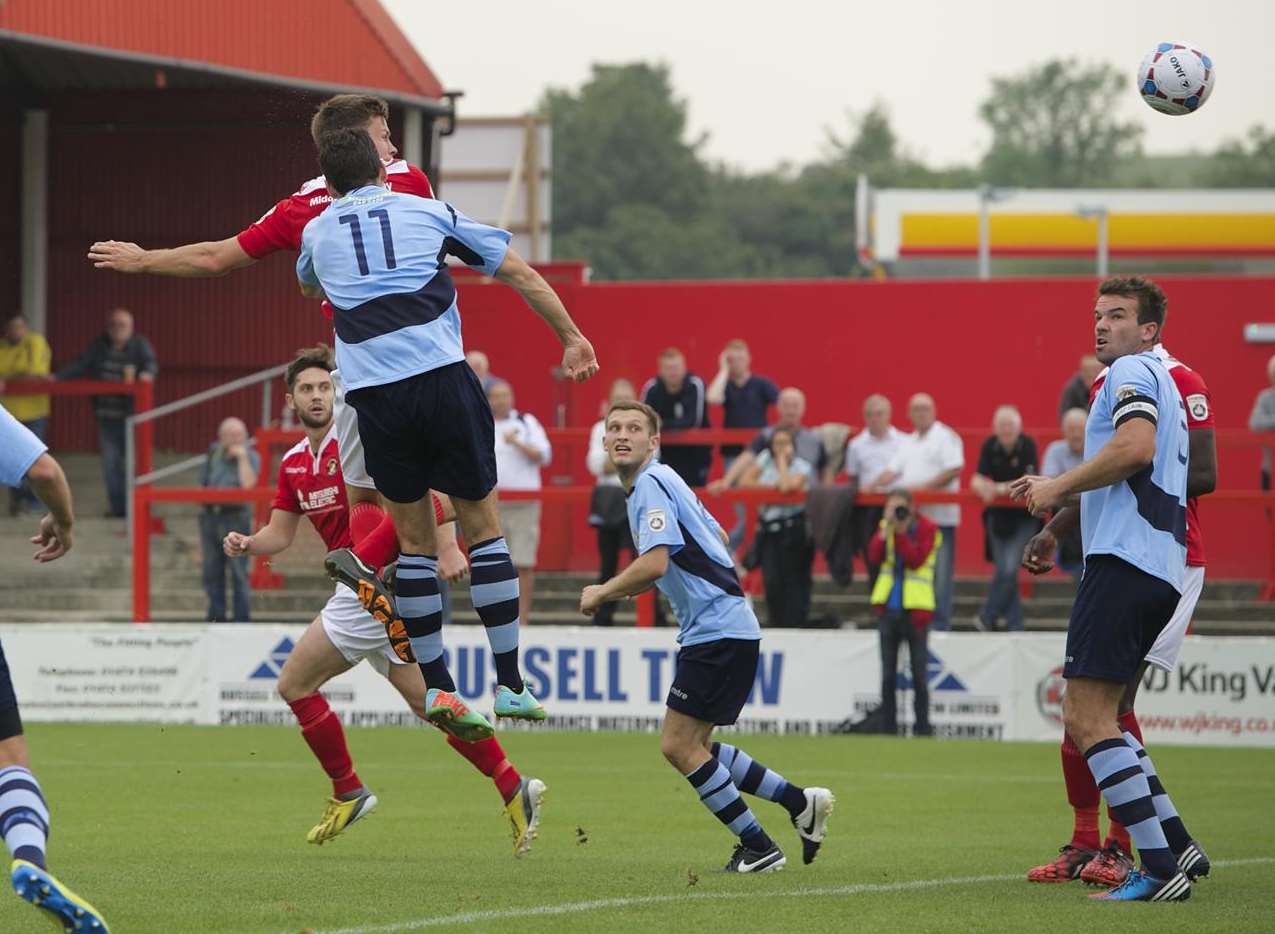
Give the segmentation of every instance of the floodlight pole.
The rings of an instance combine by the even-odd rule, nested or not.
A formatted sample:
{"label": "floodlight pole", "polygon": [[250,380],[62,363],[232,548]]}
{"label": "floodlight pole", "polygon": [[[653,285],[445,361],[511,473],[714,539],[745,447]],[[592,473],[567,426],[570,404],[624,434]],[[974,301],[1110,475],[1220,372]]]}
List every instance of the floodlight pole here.
{"label": "floodlight pole", "polygon": [[1105,206],[1078,206],[1075,211],[1076,215],[1082,218],[1094,218],[1097,222],[1096,269],[1096,274],[1099,279],[1105,279],[1109,273],[1109,209]]}
{"label": "floodlight pole", "polygon": [[990,278],[990,229],[989,206],[993,199],[991,186],[985,184],[978,187],[978,251],[977,258],[978,270],[977,274],[980,280],[986,280]]}

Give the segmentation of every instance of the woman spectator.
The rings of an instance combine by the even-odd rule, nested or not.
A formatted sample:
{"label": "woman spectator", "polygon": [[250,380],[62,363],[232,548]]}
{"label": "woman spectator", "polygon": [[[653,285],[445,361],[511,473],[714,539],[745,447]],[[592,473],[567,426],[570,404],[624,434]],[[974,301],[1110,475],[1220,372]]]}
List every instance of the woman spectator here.
{"label": "woman spectator", "polygon": [[[1020,507],[990,506],[983,511],[986,550],[994,566],[994,574],[984,606],[974,621],[981,630],[996,629],[999,619],[1005,619],[1008,631],[1023,630],[1023,612],[1018,587],[1018,569],[1026,544],[1041,528],[1040,522]],[[1036,442],[1022,433],[1022,418],[1016,407],[1005,405],[996,410],[993,421],[994,432],[982,445],[976,473],[971,481],[971,487],[988,505],[997,498],[1008,495],[1011,482],[1026,474],[1037,474],[1039,461]]]}
{"label": "woman spectator", "polygon": [[[762,571],[769,626],[796,627],[805,626],[810,609],[814,550],[807,531],[805,507],[803,503],[764,505],[759,510],[756,551]],[[794,433],[786,428],[777,428],[771,435],[767,448],[761,452],[741,480],[741,486],[773,489],[782,493],[806,491],[815,483],[816,467],[796,454]]]}

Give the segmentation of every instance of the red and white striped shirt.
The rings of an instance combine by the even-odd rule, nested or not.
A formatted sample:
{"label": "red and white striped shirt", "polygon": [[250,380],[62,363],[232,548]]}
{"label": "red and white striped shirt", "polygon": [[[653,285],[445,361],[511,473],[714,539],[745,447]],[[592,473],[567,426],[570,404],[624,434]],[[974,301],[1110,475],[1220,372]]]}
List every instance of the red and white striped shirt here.
{"label": "red and white striped shirt", "polygon": [[[260,259],[278,250],[300,251],[302,233],[307,223],[326,209],[332,199],[324,176],[319,176],[304,183],[295,193],[280,201],[254,223],[237,235],[240,246],[251,258]],[[402,160],[396,160],[385,167],[387,185],[391,190],[427,198],[435,197],[429,179],[421,169]]]}
{"label": "red and white striped shirt", "polygon": [[350,547],[352,542],[349,529],[349,510],[345,486],[341,469],[336,427],[334,423],[321,443],[317,457],[313,452],[308,439],[303,439],[285,454],[280,465],[273,508],[304,515],[309,519],[329,550]]}

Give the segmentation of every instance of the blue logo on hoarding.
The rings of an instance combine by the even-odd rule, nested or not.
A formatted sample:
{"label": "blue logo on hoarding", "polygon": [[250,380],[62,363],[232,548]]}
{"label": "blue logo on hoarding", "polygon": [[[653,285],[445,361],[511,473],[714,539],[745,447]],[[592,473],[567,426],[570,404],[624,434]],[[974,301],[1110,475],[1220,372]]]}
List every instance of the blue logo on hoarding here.
{"label": "blue logo on hoarding", "polygon": [[[955,674],[946,670],[944,662],[932,652],[927,652],[928,657],[927,666],[927,684],[932,691],[964,692],[968,690]],[[914,687],[910,674],[901,671],[896,674],[896,689],[901,690],[910,690]]]}
{"label": "blue logo on hoarding", "polygon": [[294,643],[290,638],[284,637],[271,651],[266,659],[249,675],[249,679],[277,679],[286,660],[294,647]]}

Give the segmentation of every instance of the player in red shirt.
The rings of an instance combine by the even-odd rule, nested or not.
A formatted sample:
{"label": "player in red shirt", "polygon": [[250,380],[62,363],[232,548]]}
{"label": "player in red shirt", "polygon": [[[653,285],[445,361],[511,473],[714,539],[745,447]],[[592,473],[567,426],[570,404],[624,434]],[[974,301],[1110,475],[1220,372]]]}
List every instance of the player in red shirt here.
{"label": "player in red shirt", "polygon": [[[377,800],[356,775],[340,722],[319,690],[326,683],[365,659],[399,692],[415,714],[425,720],[426,685],[404,635],[401,655],[391,644],[383,624],[370,616],[350,589],[337,584],[335,592],[290,653],[279,676],[277,690],[296,715],[304,737],[333,783],[333,793],[318,824],[308,833],[309,842],[322,844],[374,809]],[[333,418],[334,387],[330,376],[331,354],[324,346],[300,354],[287,369],[287,404],[297,413],[307,437],[286,453],[279,468],[277,493],[269,523],[253,535],[231,532],[223,546],[229,556],[278,554],[292,543],[302,516],[308,517],[329,550],[349,546],[349,515]],[[497,785],[513,828],[515,856],[527,852],[537,831],[545,785],[538,779],[522,777],[509,761],[494,735],[471,743],[450,735],[447,742]],[[453,537],[449,549],[457,550]]]}
{"label": "player in red shirt", "polygon": [[[87,256],[96,267],[121,272],[186,277],[220,276],[250,265],[278,250],[299,251],[303,228],[332,201],[323,175],[305,182],[296,192],[274,204],[263,216],[236,235],[223,240],[195,243],[168,249],[144,249],[134,243],[110,240],[93,243]],[[382,568],[398,550],[397,535],[392,521],[379,504],[374,484],[365,467],[355,411],[343,403],[344,392],[338,377],[334,380],[337,392],[335,413],[343,473],[351,506],[350,521],[354,555],[370,569]],[[316,143],[320,136],[333,130],[363,128],[368,132],[385,167],[387,186],[396,191],[432,199],[433,189],[424,171],[398,158],[388,125],[388,103],[369,95],[342,94],[323,102],[311,122],[311,134]],[[449,580],[463,575],[468,568],[457,551],[445,564],[440,554],[439,576]]]}
{"label": "player in red shirt", "polygon": [[[1174,616],[1155,641],[1136,677],[1127,684],[1119,708],[1120,727],[1143,741],[1133,705],[1148,665],[1170,672],[1174,669],[1204,582],[1206,564],[1197,498],[1215,490],[1217,467],[1212,400],[1204,379],[1157,344],[1153,349],[1171,375],[1185,404],[1190,443],[1187,494],[1187,556],[1183,590]],[[1114,887],[1122,883],[1133,866],[1129,833],[1108,811],[1109,828],[1106,840],[1099,847],[1098,812],[1101,796],[1081,750],[1065,734],[1061,745],[1062,767],[1069,802],[1074,810],[1073,837],[1054,860],[1028,871],[1030,882],[1065,882],[1077,878],[1092,884]],[[1023,564],[1032,573],[1041,574],[1052,568],[1058,539],[1079,524],[1079,508],[1062,509],[1026,547]],[[1196,843],[1182,855],[1183,869],[1194,878],[1208,873],[1209,861]],[[1105,368],[1091,387],[1090,404],[1108,375]]]}

